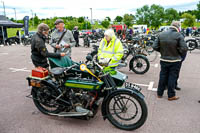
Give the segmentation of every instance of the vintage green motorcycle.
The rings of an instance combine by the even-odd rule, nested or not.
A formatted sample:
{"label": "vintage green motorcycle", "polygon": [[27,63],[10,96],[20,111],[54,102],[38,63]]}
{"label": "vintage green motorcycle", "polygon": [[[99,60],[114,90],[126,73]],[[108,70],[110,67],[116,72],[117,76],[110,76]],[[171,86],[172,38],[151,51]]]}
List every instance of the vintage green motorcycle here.
{"label": "vintage green motorcycle", "polygon": [[32,98],[35,105],[41,112],[47,115],[68,117],[73,118],[89,119],[94,117],[96,114],[101,103],[101,109],[102,115],[104,120],[107,119],[116,127],[123,130],[134,130],[141,127],[145,122],[147,118],[148,113],[146,104],[140,87],[134,84],[127,82],[126,81],[128,77],[120,72],[107,67],[103,67],[93,60],[89,54],[86,58],[88,63],[76,63],[72,61],[66,56],[64,61],[52,58],[49,58],[51,68],[48,75],[44,78],[39,78],[31,76],[27,77],[28,82],[32,89],[31,93],[28,97]]}

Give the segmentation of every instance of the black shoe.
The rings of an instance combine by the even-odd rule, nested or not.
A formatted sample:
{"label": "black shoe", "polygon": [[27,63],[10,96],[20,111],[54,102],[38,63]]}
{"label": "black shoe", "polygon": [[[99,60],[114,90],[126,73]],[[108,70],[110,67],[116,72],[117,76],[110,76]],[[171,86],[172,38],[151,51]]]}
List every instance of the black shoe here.
{"label": "black shoe", "polygon": [[176,86],[175,89],[176,90],[180,91],[182,89],[180,87]]}

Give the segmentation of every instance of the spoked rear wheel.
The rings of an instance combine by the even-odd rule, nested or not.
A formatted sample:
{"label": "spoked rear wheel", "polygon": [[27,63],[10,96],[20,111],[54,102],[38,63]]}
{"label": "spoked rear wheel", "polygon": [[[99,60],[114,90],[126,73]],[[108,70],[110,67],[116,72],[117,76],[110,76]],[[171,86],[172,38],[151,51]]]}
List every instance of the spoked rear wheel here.
{"label": "spoked rear wheel", "polygon": [[110,122],[115,126],[118,128],[125,130],[134,130],[141,127],[145,122],[147,117],[147,107],[143,99],[140,98],[134,94],[132,94],[129,92],[120,92],[116,93],[112,96],[109,97],[108,100],[106,107],[107,113],[107,117]]}
{"label": "spoked rear wheel", "polygon": [[45,114],[54,113],[59,113],[61,110],[61,108],[57,102],[53,96],[52,98],[52,95],[56,95],[50,90],[52,89],[46,86],[43,88],[39,88],[33,87],[32,89],[32,93],[33,101],[35,105],[41,112]]}

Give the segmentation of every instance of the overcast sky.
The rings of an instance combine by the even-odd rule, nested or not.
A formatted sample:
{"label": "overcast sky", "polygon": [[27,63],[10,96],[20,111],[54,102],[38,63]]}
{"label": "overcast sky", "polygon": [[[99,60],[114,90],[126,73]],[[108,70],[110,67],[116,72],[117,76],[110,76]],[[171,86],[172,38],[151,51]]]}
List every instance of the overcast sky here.
{"label": "overcast sky", "polygon": [[39,16],[39,18],[48,18],[56,16],[60,17],[63,16],[72,16],[76,17],[85,16],[89,17],[90,20],[91,16],[91,13],[89,8],[92,8],[93,14],[93,19],[103,19],[107,16],[111,17],[111,19],[114,19],[117,15],[122,16],[126,13],[130,13],[135,14],[137,8],[140,8],[145,5],[150,5],[155,4],[163,6],[165,9],[169,8],[173,8],[179,11],[192,10],[197,8],[197,4],[199,0],[0,0],[0,15],[4,15],[3,9],[3,5],[2,1],[4,1],[5,6],[6,10],[6,15],[10,18],[15,18],[14,9],[12,8],[16,8],[17,19],[22,19],[25,15],[32,17],[32,15],[31,10]]}

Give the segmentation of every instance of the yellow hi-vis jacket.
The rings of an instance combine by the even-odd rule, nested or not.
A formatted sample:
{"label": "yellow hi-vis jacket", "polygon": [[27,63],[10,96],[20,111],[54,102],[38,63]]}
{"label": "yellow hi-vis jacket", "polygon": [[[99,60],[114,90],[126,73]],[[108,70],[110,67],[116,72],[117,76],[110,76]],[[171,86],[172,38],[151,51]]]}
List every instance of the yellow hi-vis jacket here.
{"label": "yellow hi-vis jacket", "polygon": [[121,61],[121,59],[123,56],[123,48],[122,44],[119,39],[115,38],[117,37],[112,37],[112,39],[109,44],[107,44],[107,40],[105,38],[103,39],[102,40],[100,43],[98,51],[98,59],[105,58],[110,58],[111,60],[108,66],[109,67],[114,67],[118,66]]}

